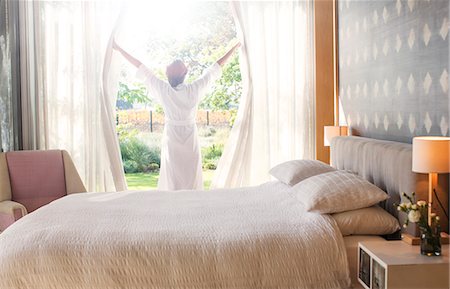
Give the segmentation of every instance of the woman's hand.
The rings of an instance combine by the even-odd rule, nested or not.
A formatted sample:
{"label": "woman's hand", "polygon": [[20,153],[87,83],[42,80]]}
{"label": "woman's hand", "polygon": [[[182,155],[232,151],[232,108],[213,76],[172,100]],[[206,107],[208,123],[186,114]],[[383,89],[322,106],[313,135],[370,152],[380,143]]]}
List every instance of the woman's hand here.
{"label": "woman's hand", "polygon": [[227,61],[228,61],[235,50],[241,45],[240,42],[237,42],[227,53],[218,60],[217,61],[218,64],[222,66],[224,66]]}
{"label": "woman's hand", "polygon": [[113,49],[118,51],[119,52],[133,65],[137,68],[139,68],[142,63],[137,59],[128,53],[117,44],[114,37],[112,44],[112,47]]}

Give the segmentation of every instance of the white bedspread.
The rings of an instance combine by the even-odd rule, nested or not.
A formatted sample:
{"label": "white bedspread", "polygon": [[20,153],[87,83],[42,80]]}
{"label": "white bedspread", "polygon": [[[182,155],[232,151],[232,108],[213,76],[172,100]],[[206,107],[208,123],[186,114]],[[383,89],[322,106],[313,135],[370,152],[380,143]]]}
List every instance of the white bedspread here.
{"label": "white bedspread", "polygon": [[202,289],[229,288],[237,289],[346,288],[350,283],[345,246],[339,230],[330,216],[304,212],[300,203],[286,193],[286,186],[278,182],[270,182],[257,187],[227,190],[165,192],[161,191],[147,191],[112,193],[85,193],[67,196],[48,205],[23,218],[0,235],[0,289],[30,288],[35,289],[68,289],[137,288],[182,289],[198,288]]}

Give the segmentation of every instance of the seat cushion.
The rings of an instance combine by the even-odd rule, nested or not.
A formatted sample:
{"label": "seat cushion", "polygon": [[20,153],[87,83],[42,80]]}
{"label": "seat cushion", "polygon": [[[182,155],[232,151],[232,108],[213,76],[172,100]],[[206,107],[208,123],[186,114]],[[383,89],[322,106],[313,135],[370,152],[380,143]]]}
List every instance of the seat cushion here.
{"label": "seat cushion", "polygon": [[66,195],[65,177],[64,170],[64,165],[61,151],[57,150],[50,151],[24,151],[10,152],[6,153],[6,157],[8,166],[10,179],[12,196],[13,201],[23,204],[30,213],[40,207]]}

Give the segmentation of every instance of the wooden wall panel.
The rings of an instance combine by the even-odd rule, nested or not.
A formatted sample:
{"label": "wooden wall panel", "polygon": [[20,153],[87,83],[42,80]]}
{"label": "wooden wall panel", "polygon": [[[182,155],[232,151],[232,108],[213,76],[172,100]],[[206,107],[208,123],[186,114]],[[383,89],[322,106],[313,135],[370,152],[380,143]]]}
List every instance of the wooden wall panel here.
{"label": "wooden wall panel", "polygon": [[329,147],[324,147],[324,126],[330,125],[334,125],[335,121],[336,93],[336,66],[335,58],[336,54],[335,35],[335,0],[317,0],[314,2],[315,8],[314,16],[315,18],[315,43],[316,77],[315,82],[316,100],[315,104],[316,122],[316,159],[329,163]]}

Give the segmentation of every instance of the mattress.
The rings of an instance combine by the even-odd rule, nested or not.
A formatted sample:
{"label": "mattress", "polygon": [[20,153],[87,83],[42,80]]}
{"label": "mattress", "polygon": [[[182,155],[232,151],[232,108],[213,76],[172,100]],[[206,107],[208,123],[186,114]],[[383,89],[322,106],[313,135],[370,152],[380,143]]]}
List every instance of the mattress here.
{"label": "mattress", "polygon": [[55,201],[24,217],[0,234],[0,288],[66,289],[167,288],[199,289],[229,288],[263,289],[290,288],[346,288],[351,285],[344,241],[336,224],[330,216],[306,212],[301,204],[287,193],[287,186],[279,182],[270,182],[257,187],[203,191],[144,191],[112,193],[86,193],[70,195]]}

